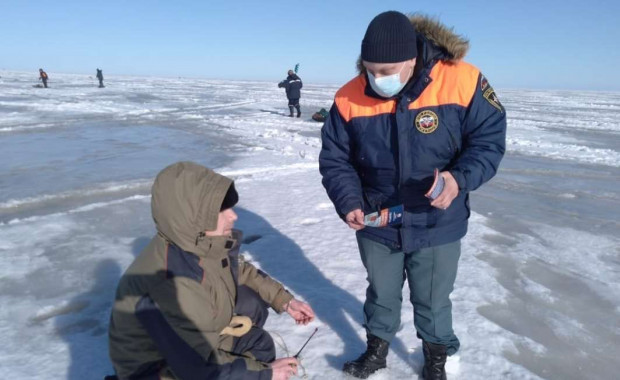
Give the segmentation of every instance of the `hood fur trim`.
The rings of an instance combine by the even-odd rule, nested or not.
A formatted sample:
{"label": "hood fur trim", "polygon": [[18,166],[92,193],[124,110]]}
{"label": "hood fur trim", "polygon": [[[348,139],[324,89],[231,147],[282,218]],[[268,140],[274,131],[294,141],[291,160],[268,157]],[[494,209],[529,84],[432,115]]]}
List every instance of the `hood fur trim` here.
{"label": "hood fur trim", "polygon": [[463,36],[455,33],[453,27],[449,28],[443,24],[436,18],[420,14],[414,14],[409,16],[411,21],[417,32],[425,36],[431,42],[435,45],[445,50],[451,56],[444,61],[456,62],[464,58],[469,48],[469,40]]}

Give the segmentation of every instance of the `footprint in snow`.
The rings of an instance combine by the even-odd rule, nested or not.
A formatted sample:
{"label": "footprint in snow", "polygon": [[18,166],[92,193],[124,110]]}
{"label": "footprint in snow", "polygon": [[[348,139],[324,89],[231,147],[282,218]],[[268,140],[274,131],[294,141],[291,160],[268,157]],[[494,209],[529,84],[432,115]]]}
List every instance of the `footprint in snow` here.
{"label": "footprint in snow", "polygon": [[321,222],[321,219],[317,218],[307,218],[300,221],[301,226],[302,225],[311,225],[316,224]]}
{"label": "footprint in snow", "polygon": [[325,203],[319,203],[316,207],[317,210],[327,210],[332,208],[332,204],[327,202],[323,202]]}
{"label": "footprint in snow", "polygon": [[39,323],[52,318],[62,315],[73,313],[77,313],[89,306],[90,303],[87,301],[76,301],[74,302],[57,306],[51,306],[43,308],[36,313],[36,315],[29,319],[31,323]]}

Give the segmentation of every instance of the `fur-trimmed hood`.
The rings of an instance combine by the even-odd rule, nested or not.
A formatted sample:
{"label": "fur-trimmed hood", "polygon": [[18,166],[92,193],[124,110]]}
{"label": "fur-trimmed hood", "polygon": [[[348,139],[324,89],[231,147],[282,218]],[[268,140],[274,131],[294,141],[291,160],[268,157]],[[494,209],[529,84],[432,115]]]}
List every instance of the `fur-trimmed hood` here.
{"label": "fur-trimmed hood", "polygon": [[[438,19],[422,14],[417,13],[409,15],[409,19],[415,28],[418,34],[418,59],[422,59],[425,64],[434,59],[439,59],[448,62],[454,63],[464,58],[469,48],[469,40],[463,36],[455,33],[453,29],[444,25]],[[366,70],[362,63],[361,55],[357,61],[357,68],[360,73],[364,73]]]}

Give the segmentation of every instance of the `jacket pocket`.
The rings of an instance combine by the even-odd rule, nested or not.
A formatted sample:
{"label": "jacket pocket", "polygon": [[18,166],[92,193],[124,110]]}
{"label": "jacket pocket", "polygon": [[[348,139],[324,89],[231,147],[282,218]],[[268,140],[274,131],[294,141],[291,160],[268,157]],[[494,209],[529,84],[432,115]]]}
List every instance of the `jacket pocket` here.
{"label": "jacket pocket", "polygon": [[365,202],[365,213],[378,211],[382,208],[382,204],[387,200],[387,196],[376,191],[369,189],[364,189],[363,194]]}

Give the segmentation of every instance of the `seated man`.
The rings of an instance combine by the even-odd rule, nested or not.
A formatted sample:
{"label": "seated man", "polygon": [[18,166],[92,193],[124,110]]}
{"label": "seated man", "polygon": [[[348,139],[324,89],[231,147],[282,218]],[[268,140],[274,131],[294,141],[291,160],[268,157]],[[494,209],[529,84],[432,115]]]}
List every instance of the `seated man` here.
{"label": "seated man", "polygon": [[239,256],[241,233],[233,229],[237,216],[232,208],[239,199],[232,180],[195,163],[179,162],[168,167],[159,173],[152,187],[151,208],[158,233],[129,267],[119,282],[110,323],[109,338],[110,356],[119,379],[289,379],[297,370],[297,360],[291,357],[275,360],[274,342],[268,333],[262,329],[268,315],[267,305],[279,313],[286,312],[299,324],[306,324],[314,320],[314,312],[308,304],[297,300],[280,284]]}

